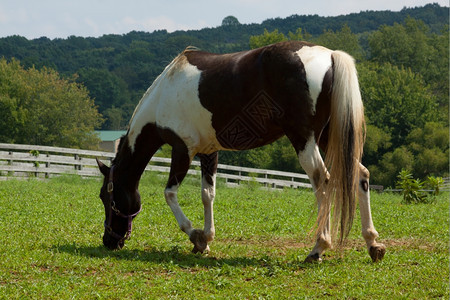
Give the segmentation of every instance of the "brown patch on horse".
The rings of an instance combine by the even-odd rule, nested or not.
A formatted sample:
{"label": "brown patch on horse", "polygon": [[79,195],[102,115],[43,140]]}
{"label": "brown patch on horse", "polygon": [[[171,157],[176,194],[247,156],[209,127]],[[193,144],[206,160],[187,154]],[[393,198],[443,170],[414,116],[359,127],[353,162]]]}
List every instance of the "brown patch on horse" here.
{"label": "brown patch on horse", "polygon": [[313,183],[317,190],[318,187],[319,189],[320,183],[320,178],[321,180],[320,171],[317,169],[316,169],[313,174]]}
{"label": "brown patch on horse", "polygon": [[362,179],[360,180],[360,184],[362,188],[365,192],[368,192],[369,190],[369,179],[370,173],[367,168],[363,167],[360,167],[360,176]]}
{"label": "brown patch on horse", "polygon": [[166,128],[158,128],[158,132],[164,142],[172,146],[172,161],[170,170],[169,177],[166,188],[170,188],[174,186],[179,185],[183,180],[186,175],[189,168],[191,162],[186,144],[184,142],[178,135],[171,130]]}
{"label": "brown patch on horse", "polygon": [[301,148],[311,131],[312,110],[305,70],[304,66],[296,52],[304,46],[313,46],[304,42],[287,42],[248,51],[221,55],[208,53],[200,51],[189,51],[184,54],[190,63],[202,71],[199,87],[199,96],[202,106],[212,113],[212,125],[216,131],[218,141],[224,148],[239,150],[249,149],[262,146],[271,143],[287,133],[286,130],[296,131],[290,137],[304,136],[298,141]]}
{"label": "brown patch on horse", "polygon": [[218,159],[218,152],[214,152],[214,153],[208,155],[206,154],[198,154],[197,156],[200,158],[201,162],[201,171],[202,177],[206,180],[209,185],[213,185],[214,184],[213,180],[213,176],[217,173]]}
{"label": "brown patch on horse", "polygon": [[322,89],[318,97],[316,107],[316,112],[313,124],[314,128],[315,140],[318,141],[319,147],[324,151],[326,150],[328,141],[328,124],[330,117],[330,106],[332,88],[333,76],[333,72],[331,68],[330,68],[325,75],[323,79],[322,85]]}
{"label": "brown patch on horse", "polygon": [[367,180],[364,179],[360,181],[361,186],[364,191],[367,192],[368,192],[369,188],[369,185]]}

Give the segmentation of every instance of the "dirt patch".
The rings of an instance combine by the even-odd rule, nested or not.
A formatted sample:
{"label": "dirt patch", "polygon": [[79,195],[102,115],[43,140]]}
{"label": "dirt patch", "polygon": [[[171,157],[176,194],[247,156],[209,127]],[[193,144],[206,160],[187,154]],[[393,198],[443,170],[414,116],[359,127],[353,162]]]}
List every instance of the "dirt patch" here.
{"label": "dirt patch", "polygon": [[[314,245],[314,241],[300,241],[293,238],[283,238],[277,237],[269,240],[265,239],[217,239],[216,241],[221,243],[230,244],[245,245],[265,247],[281,250],[312,248]],[[446,247],[446,243],[431,243],[425,240],[412,238],[408,239],[404,238],[398,239],[376,240],[381,243],[382,243],[389,249],[397,248],[410,250],[413,249],[430,252],[436,251]],[[363,239],[360,239],[348,239],[342,246],[343,250],[348,250],[352,249],[359,250],[366,250],[366,245]]]}
{"label": "dirt patch", "polygon": [[284,248],[288,249],[297,248],[305,248],[310,247],[314,244],[311,242],[302,242],[298,240],[291,238],[283,238],[277,237],[269,240],[261,239],[217,239],[218,242],[224,243],[229,244],[227,243],[242,245],[260,246],[264,247],[273,248]]}

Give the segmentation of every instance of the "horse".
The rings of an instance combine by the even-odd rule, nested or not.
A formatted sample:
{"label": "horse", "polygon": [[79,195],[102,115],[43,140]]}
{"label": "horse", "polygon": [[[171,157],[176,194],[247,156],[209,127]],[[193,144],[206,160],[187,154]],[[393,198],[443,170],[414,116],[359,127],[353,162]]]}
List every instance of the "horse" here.
{"label": "horse", "polygon": [[[226,54],[207,53],[194,47],[188,47],[174,59],[154,81],[140,100],[129,123],[127,132],[121,139],[118,151],[109,167],[97,159],[98,168],[105,178],[99,194],[105,209],[103,245],[112,250],[121,249],[131,234],[133,218],[141,211],[141,201],[138,187],[141,175],[152,156],[166,143],[172,147],[170,172],[164,192],[165,199],[182,231],[186,233],[194,246],[192,253],[207,252],[215,234],[213,207],[219,150],[246,150],[269,144],[283,136],[287,137],[298,155],[299,163],[310,179],[318,206],[318,218],[315,233],[316,242],[305,262],[320,262],[324,251],[330,248],[338,231],[340,244],[348,236],[353,221],[357,197],[359,202],[363,236],[372,261],[380,261],[385,255],[385,246],[375,240],[379,236],[373,225],[370,207],[369,172],[361,163],[365,132],[364,112],[354,59],[345,52],[331,50],[308,42],[291,41],[278,43],[252,50]],[[201,160],[201,197],[204,208],[204,229],[195,229],[178,204],[177,192],[195,155]]]}

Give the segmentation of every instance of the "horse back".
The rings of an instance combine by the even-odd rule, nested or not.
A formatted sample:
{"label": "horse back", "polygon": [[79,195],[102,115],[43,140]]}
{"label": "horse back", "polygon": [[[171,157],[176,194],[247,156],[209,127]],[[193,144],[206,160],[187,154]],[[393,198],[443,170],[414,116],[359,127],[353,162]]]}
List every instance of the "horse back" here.
{"label": "horse back", "polygon": [[228,54],[213,54],[190,48],[181,53],[164,71],[147,91],[137,108],[130,124],[130,128],[135,127],[137,132],[147,123],[153,123],[162,128],[168,128],[174,132],[184,141],[192,153],[197,152],[209,153],[223,149],[243,150],[258,147],[272,142],[286,133],[286,128],[297,128],[306,134],[311,126],[315,113],[316,99],[312,99],[305,64],[297,52],[304,47],[310,48],[315,46],[302,42],[286,42],[252,50]]}

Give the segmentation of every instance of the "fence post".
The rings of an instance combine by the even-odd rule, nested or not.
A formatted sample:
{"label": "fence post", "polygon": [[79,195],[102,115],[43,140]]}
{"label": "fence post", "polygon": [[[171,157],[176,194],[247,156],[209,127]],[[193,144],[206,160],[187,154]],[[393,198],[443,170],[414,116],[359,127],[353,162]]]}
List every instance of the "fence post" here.
{"label": "fence post", "polygon": [[75,164],[74,168],[75,168],[76,171],[78,171],[82,169],[82,165],[81,164],[82,157],[77,154],[74,154],[74,159],[79,162],[80,162],[80,164]]}
{"label": "fence post", "polygon": [[[44,176],[46,177],[44,178],[50,178],[50,173],[46,172]],[[50,168],[51,163],[48,161],[46,163],[46,168]],[[48,158],[51,156],[47,153],[46,156]]]}
{"label": "fence post", "polygon": [[[11,151],[9,151],[9,154],[11,158],[8,161],[8,165],[13,165],[13,152]],[[6,175],[10,176],[14,176],[14,172],[12,171],[6,173],[8,174]]]}

